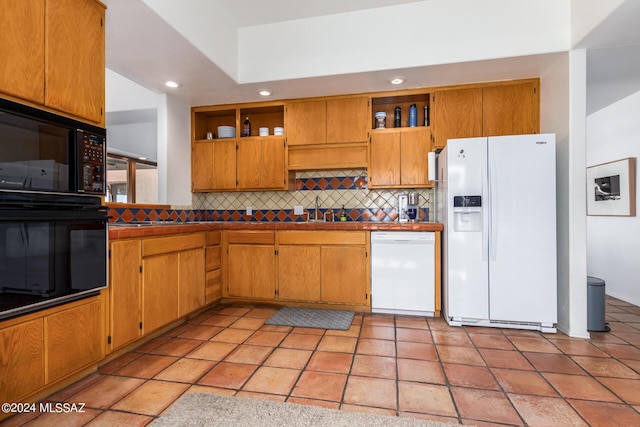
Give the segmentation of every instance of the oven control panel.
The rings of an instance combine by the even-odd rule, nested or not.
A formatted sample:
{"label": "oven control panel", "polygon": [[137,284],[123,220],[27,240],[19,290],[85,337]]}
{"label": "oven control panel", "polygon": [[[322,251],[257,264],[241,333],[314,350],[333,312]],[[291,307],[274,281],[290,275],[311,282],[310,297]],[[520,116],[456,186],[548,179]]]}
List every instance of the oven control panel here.
{"label": "oven control panel", "polygon": [[86,132],[78,132],[78,142],[80,154],[79,162],[81,167],[79,171],[80,175],[79,190],[84,193],[97,194],[101,195],[105,194],[105,143],[106,137]]}

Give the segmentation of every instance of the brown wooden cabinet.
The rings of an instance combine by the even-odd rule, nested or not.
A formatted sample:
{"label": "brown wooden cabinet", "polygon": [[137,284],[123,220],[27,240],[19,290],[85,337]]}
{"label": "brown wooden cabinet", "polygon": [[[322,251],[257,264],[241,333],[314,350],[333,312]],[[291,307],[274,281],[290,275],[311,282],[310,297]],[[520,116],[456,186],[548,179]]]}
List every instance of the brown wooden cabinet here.
{"label": "brown wooden cabinet", "polygon": [[108,333],[108,351],[112,351],[138,339],[141,335],[141,312],[140,308],[141,296],[141,239],[133,240],[118,240],[110,242],[109,277],[109,286],[108,290],[109,298]]}
{"label": "brown wooden cabinet", "polygon": [[496,84],[487,84],[475,87],[435,91],[432,96],[433,114],[433,139],[435,148],[444,148],[448,139],[457,138],[539,133],[540,108],[539,99],[539,79],[528,79],[523,81],[507,82]]}
{"label": "brown wooden cabinet", "polygon": [[446,140],[454,138],[461,138],[483,136],[482,121],[482,88],[466,88],[462,89],[435,91],[432,95],[431,101],[433,118],[433,139],[435,148],[443,148],[446,144]]}
{"label": "brown wooden cabinet", "polygon": [[194,311],[204,305],[205,293],[204,234],[185,234],[163,237],[142,239],[142,327],[145,334],[164,326],[184,315]]}
{"label": "brown wooden cabinet", "polygon": [[31,102],[101,125],[105,123],[104,109],[105,101],[105,31],[104,26],[105,6],[96,0],[22,0],[18,2],[3,1],[0,5],[0,55],[5,63],[0,72],[0,92]]}
{"label": "brown wooden cabinet", "polygon": [[368,291],[368,233],[359,231],[349,232],[321,231],[283,231],[278,233],[278,266],[277,299],[310,303],[333,303],[354,306],[368,306]]}
{"label": "brown wooden cabinet", "polygon": [[196,192],[220,190],[234,190],[236,187],[236,138],[222,139],[207,141],[197,141],[192,144],[191,160],[192,164],[192,191]]}
{"label": "brown wooden cabinet", "polygon": [[369,119],[369,99],[365,97],[351,97],[345,98],[297,101],[288,103],[286,107],[286,129],[289,146],[323,144],[327,143],[338,144],[364,142],[368,141]]}
{"label": "brown wooden cabinet", "polygon": [[179,290],[178,300],[179,304],[179,316],[184,316],[204,306],[205,304],[205,251],[203,247],[179,252],[178,266],[179,270],[178,288]]}
{"label": "brown wooden cabinet", "polygon": [[286,154],[285,138],[277,136],[241,138],[238,141],[237,160],[237,186],[238,190],[259,189],[292,189],[296,177],[286,172],[285,161]]}
{"label": "brown wooden cabinet", "polygon": [[412,128],[373,130],[371,139],[369,156],[368,177],[369,188],[406,188],[433,187],[433,182],[428,181],[428,165],[427,156],[431,148],[430,127],[414,127]]}
{"label": "brown wooden cabinet", "polygon": [[275,233],[271,231],[227,231],[228,250],[227,259],[227,271],[225,295],[233,297],[264,299],[273,299],[275,294]]}
{"label": "brown wooden cabinet", "polygon": [[221,267],[222,263],[221,238],[221,231],[214,231],[205,233],[205,242],[206,246],[205,251],[205,305],[219,300],[222,298],[222,276]]}
{"label": "brown wooden cabinet", "polygon": [[489,136],[525,134],[534,134],[540,131],[539,80],[492,86],[483,88],[483,136]]}
{"label": "brown wooden cabinet", "polygon": [[44,337],[44,318],[37,318],[33,320],[6,327],[0,326],[0,372],[0,402],[16,402],[45,385],[45,360]]}
{"label": "brown wooden cabinet", "polygon": [[105,10],[103,5],[93,0],[56,0],[46,2],[45,31],[46,42],[45,57],[45,105],[97,123],[104,123],[105,87],[105,31],[104,24]]}
{"label": "brown wooden cabinet", "polygon": [[44,318],[45,326],[45,337],[47,357],[47,383],[54,382],[87,366],[98,361],[104,354],[103,350],[101,320],[101,305],[98,299],[93,301],[49,315]]}
{"label": "brown wooden cabinet", "polygon": [[0,69],[0,92],[15,97],[39,104],[44,104],[45,31],[45,0],[23,0],[19,1],[0,1],[0,58],[2,58],[2,65]]}
{"label": "brown wooden cabinet", "polygon": [[325,100],[313,100],[309,101],[299,101],[288,103],[285,108],[286,132],[289,146],[304,145],[322,144],[326,143],[327,137],[327,109]]}

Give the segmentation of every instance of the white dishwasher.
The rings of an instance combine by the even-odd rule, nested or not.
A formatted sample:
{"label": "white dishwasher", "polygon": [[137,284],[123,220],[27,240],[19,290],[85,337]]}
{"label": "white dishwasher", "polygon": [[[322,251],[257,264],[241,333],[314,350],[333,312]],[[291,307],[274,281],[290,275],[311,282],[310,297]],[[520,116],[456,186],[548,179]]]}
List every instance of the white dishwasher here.
{"label": "white dishwasher", "polygon": [[433,316],[435,311],[435,232],[380,231],[371,233],[371,295],[372,313],[386,313],[429,316]]}

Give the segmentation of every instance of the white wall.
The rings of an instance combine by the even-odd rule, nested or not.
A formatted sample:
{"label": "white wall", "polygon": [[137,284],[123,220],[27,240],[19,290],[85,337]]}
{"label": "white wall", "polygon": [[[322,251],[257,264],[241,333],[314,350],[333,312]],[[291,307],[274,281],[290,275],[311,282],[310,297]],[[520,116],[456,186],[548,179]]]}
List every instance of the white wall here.
{"label": "white wall", "polygon": [[163,95],[165,103],[158,111],[158,179],[159,183],[158,198],[158,203],[184,207],[191,206],[192,201],[191,197],[190,136],[190,107],[174,97]]}
{"label": "white wall", "polygon": [[301,78],[434,65],[566,51],[570,48],[570,9],[568,0],[538,0],[534,2],[525,0],[474,0],[438,1],[433,0],[399,5],[242,28],[238,29],[238,82],[244,83]]}
{"label": "white wall", "polygon": [[588,337],[586,326],[586,276],[585,232],[584,197],[584,158],[585,146],[584,135],[585,101],[586,55],[584,51],[566,53],[560,57],[541,74],[541,133],[556,133],[557,214],[558,292],[558,328],[570,336],[579,337]]}
{"label": "white wall", "polygon": [[[636,305],[640,305],[640,262],[637,254],[640,253],[640,216],[632,217],[602,217],[588,216],[587,221],[587,273],[605,280],[607,294]],[[595,165],[628,157],[640,157],[640,122],[637,115],[640,110],[640,91],[587,117],[587,166]],[[636,203],[640,196],[636,172]]]}
{"label": "white wall", "polygon": [[[183,206],[191,206],[190,173],[190,107],[165,94],[157,94],[108,69],[106,69],[106,88],[107,112],[138,110],[153,108],[157,109],[157,123],[154,136],[157,150],[153,157],[157,159],[158,171],[158,203]],[[120,138],[121,142],[126,142],[128,146],[117,145],[124,152],[145,155],[145,146],[139,145],[142,140],[137,132],[143,124],[137,124],[128,124],[120,130],[118,126],[113,127],[114,136]],[[127,132],[118,132],[123,129]]]}

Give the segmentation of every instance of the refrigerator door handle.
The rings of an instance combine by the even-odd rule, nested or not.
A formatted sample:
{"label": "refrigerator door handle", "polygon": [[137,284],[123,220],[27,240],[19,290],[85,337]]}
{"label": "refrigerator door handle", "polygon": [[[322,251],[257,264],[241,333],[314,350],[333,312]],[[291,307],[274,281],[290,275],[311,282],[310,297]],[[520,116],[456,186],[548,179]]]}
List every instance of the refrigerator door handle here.
{"label": "refrigerator door handle", "polygon": [[491,161],[490,164],[489,178],[490,194],[490,214],[489,227],[490,231],[489,248],[490,261],[495,261],[497,253],[497,234],[498,230],[497,211],[498,202],[497,185],[497,168],[495,162]]}
{"label": "refrigerator door handle", "polygon": [[481,174],[480,178],[482,183],[482,191],[483,195],[482,204],[482,220],[483,224],[482,231],[482,260],[487,262],[489,255],[489,217],[490,195],[488,187],[489,183],[489,176],[485,166],[483,165],[481,169]]}

